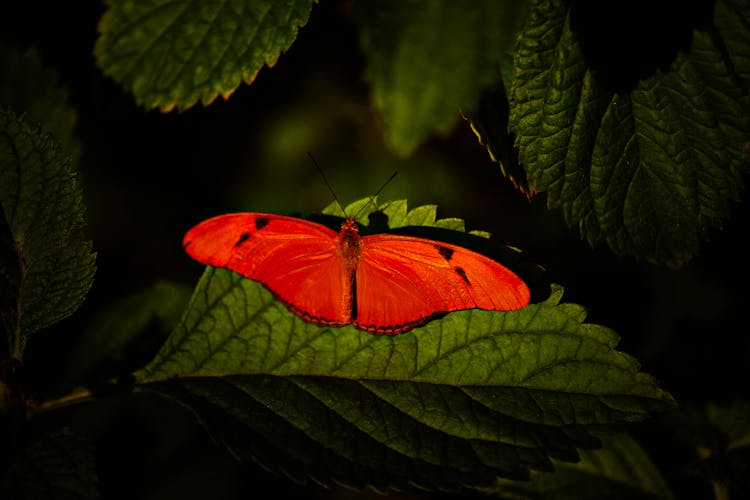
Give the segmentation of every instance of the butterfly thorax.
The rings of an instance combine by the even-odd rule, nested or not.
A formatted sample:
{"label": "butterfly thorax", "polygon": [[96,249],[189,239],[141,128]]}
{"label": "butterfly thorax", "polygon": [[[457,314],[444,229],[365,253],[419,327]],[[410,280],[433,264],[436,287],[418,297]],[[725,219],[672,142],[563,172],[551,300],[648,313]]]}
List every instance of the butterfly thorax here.
{"label": "butterfly thorax", "polygon": [[339,253],[343,256],[346,263],[347,271],[352,272],[356,269],[357,262],[359,258],[360,249],[362,244],[357,223],[353,218],[348,218],[342,223],[338,241],[338,247]]}

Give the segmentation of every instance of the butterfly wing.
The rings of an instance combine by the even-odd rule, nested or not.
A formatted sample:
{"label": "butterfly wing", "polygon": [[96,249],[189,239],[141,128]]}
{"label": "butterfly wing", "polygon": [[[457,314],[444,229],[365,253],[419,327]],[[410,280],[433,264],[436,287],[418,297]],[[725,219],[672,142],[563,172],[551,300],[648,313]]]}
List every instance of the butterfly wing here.
{"label": "butterfly wing", "polygon": [[297,218],[261,213],[233,213],[219,216],[203,221],[188,231],[183,240],[184,249],[192,258],[202,263],[216,267],[227,268],[264,285],[285,303],[288,308],[306,320],[317,324],[336,326],[349,323],[351,312],[351,279],[336,251],[337,233],[325,226]]}
{"label": "butterfly wing", "polygon": [[530,291],[524,282],[510,270],[490,258],[462,247],[421,238],[383,234],[363,237],[356,277],[356,316],[353,320],[355,327],[375,333],[397,334],[408,330],[446,312],[475,308],[500,311],[520,309],[529,303]]}

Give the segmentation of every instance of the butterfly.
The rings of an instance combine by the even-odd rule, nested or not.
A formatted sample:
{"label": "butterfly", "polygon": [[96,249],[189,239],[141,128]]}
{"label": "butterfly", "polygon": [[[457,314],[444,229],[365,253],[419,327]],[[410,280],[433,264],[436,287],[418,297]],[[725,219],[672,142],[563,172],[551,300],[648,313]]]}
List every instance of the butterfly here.
{"label": "butterfly", "polygon": [[449,312],[474,308],[503,311],[521,309],[529,303],[530,291],[524,281],[503,265],[481,254],[460,246],[418,237],[386,233],[360,236],[358,224],[353,217],[345,218],[338,233],[324,225],[303,219],[273,214],[248,212],[220,215],[206,220],[191,228],[183,238],[183,247],[193,259],[210,266],[230,269],[265,286],[291,311],[304,320],[322,326],[338,327],[350,324],[358,329],[375,334],[395,335],[409,331]]}

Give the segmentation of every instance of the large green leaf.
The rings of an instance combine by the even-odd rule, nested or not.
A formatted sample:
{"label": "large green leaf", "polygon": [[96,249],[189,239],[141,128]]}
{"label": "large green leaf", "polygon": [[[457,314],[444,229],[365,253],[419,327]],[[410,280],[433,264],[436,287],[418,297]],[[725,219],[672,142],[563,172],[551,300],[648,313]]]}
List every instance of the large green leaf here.
{"label": "large green leaf", "polygon": [[444,134],[456,125],[460,108],[474,107],[481,91],[499,79],[501,61],[505,52],[512,44],[515,30],[526,11],[524,2],[484,0],[469,3],[446,0],[386,1],[355,1],[354,13],[361,28],[361,42],[367,57],[366,74],[373,87],[374,103],[384,122],[387,139],[394,151],[406,155],[433,134]]}
{"label": "large green leaf", "polygon": [[[547,300],[515,312],[461,311],[397,337],[375,336],[350,328],[321,328],[302,321],[277,301],[263,286],[228,270],[208,268],[199,282],[185,315],[152,363],[136,374],[139,389],[161,393],[188,407],[220,443],[241,459],[252,459],[294,478],[382,489],[419,487],[451,490],[492,485],[497,477],[527,478],[529,469],[551,470],[550,457],[572,462],[578,458],[576,449],[597,447],[595,432],[603,427],[640,419],[674,404],[670,395],[660,389],[653,378],[641,372],[635,359],[615,349],[617,334],[602,326],[584,323],[585,312],[581,306],[560,303],[563,290],[557,286]],[[457,226],[455,219],[434,222],[434,206],[420,207],[408,212],[403,201],[381,206],[393,226],[416,224]],[[375,206],[368,199],[346,208],[365,222]]]}
{"label": "large green leaf", "polygon": [[281,52],[288,49],[297,36],[298,28],[308,21],[312,0],[291,0],[282,2],[270,0],[227,0],[215,2],[192,0],[151,0],[147,1],[107,0],[108,9],[99,23],[100,36],[94,48],[100,68],[134,94],[137,102],[146,107],[168,111],[175,107],[185,109],[199,102],[207,105],[220,95],[226,98],[243,82],[251,83],[263,65],[274,66]]}
{"label": "large green leaf", "polygon": [[70,165],[70,158],[64,155],[59,145],[51,136],[31,127],[11,112],[0,110],[0,202],[10,239],[7,243],[10,247],[3,248],[0,276],[4,305],[2,317],[12,355],[20,360],[26,340],[30,334],[70,315],[79,307],[92,283],[95,270],[95,254],[91,253],[92,244],[84,235],[84,208],[81,191]]}
{"label": "large green leaf", "polygon": [[561,0],[535,2],[522,35],[515,60],[516,71],[511,94],[510,126],[517,137],[516,141],[532,192],[547,192],[549,207],[561,207],[568,224],[579,229],[592,245],[606,242],[615,253],[636,255],[657,262],[680,264],[696,253],[700,240],[728,214],[730,202],[738,199],[742,173],[748,171],[747,142],[750,135],[750,100],[748,89],[750,70],[750,40],[748,3],[720,0],[715,3],[713,23],[704,31],[694,29],[689,53],[679,51],[667,70],[658,69],[636,81],[632,89],[615,91],[602,84],[583,53],[578,34],[570,29],[568,3]]}

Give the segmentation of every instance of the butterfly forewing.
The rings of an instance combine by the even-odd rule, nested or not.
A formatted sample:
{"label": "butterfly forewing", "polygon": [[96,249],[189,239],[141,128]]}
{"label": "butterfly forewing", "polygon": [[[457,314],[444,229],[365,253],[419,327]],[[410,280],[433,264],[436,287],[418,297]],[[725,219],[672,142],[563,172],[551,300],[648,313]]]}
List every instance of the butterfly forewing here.
{"label": "butterfly forewing", "polygon": [[324,226],[301,219],[270,214],[254,213],[238,213],[218,216],[207,220],[192,228],[185,236],[183,244],[188,254],[197,261],[216,267],[224,267],[263,284],[278,297],[294,312],[307,320],[318,324],[335,326],[350,323],[351,295],[350,281],[343,264],[337,255],[336,239],[339,234]]}
{"label": "butterfly forewing", "polygon": [[399,333],[424,323],[441,313],[474,308],[493,310],[516,310],[528,305],[530,295],[529,289],[522,280],[504,266],[480,254],[458,246],[420,238],[396,235],[375,235],[363,237],[356,277],[357,288],[356,327],[377,333]]}

